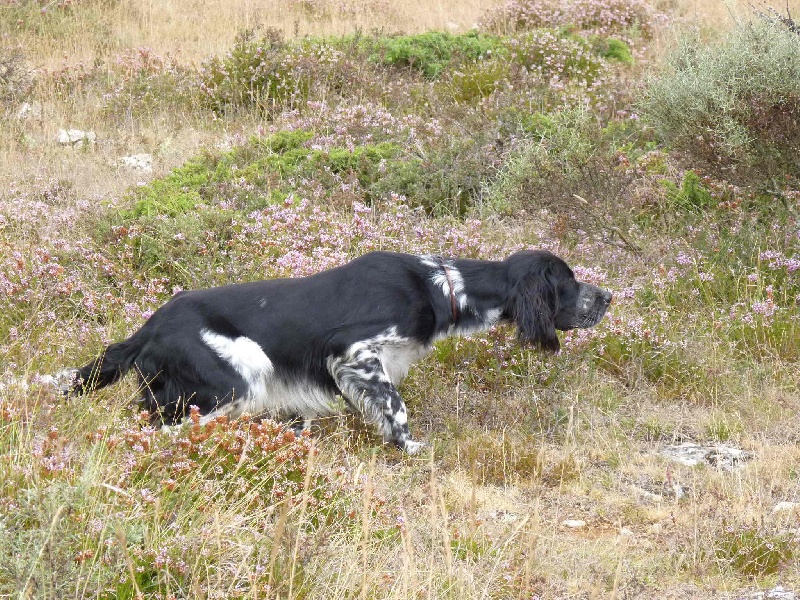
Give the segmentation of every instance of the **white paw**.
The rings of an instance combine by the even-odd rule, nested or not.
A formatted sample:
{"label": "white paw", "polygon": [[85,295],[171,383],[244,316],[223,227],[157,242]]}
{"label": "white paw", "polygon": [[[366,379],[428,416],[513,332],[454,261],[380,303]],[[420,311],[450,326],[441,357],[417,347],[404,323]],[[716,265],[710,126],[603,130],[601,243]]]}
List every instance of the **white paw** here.
{"label": "white paw", "polygon": [[78,372],[78,369],[72,368],[65,368],[52,375],[47,375],[43,376],[38,379],[39,383],[51,387],[65,395],[72,391],[72,388],[75,383]]}
{"label": "white paw", "polygon": [[404,452],[410,455],[414,455],[420,452],[426,445],[425,443],[411,440],[406,440],[403,447]]}

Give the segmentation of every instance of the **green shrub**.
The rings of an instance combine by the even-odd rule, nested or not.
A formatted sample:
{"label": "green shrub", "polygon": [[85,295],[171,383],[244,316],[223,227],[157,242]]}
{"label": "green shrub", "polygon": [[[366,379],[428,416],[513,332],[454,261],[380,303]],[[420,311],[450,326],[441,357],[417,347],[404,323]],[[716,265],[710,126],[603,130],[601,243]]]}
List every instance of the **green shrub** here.
{"label": "green shrub", "polygon": [[201,192],[211,181],[211,173],[206,162],[192,161],[181,167],[177,168],[164,178],[154,180],[147,185],[134,191],[135,203],[129,216],[134,218],[145,216],[167,215],[171,217],[193,210],[196,205],[202,201]]}
{"label": "green shrub", "polygon": [[751,526],[728,527],[716,537],[714,548],[716,558],[740,574],[750,577],[756,578],[777,573],[785,565],[792,561],[797,551],[797,541],[792,532],[780,533],[770,531],[763,526]]}
{"label": "green shrub", "polygon": [[431,31],[420,34],[387,38],[380,38],[375,42],[376,48],[375,58],[384,64],[411,68],[421,72],[427,78],[436,78],[447,68],[455,64],[474,62],[491,55],[503,54],[505,50],[499,38],[473,31],[457,35],[435,31]]}
{"label": "green shrub", "polygon": [[475,105],[480,101],[490,96],[509,76],[509,63],[505,60],[498,60],[492,59],[464,65],[459,68],[450,72],[445,85],[447,95],[457,102]]}
{"label": "green shrub", "polygon": [[670,203],[671,207],[683,210],[694,211],[702,211],[717,205],[708,190],[703,184],[699,176],[694,171],[688,170],[684,175],[680,188],[673,183],[667,180],[663,180],[663,184],[667,191],[667,198]]}
{"label": "green shrub", "polygon": [[758,22],[738,25],[721,41],[707,46],[697,38],[684,38],[669,58],[667,68],[647,82],[646,96],[641,105],[642,113],[651,121],[662,138],[687,154],[690,159],[729,179],[745,183],[756,183],[791,176],[800,177],[800,162],[796,159],[800,151],[800,36],[782,26]]}
{"label": "green shrub", "polygon": [[570,110],[533,120],[529,124],[538,134],[508,159],[503,170],[489,190],[487,209],[503,211],[516,211],[522,209],[533,213],[545,210],[558,216],[558,235],[579,230],[610,243],[634,250],[638,249],[633,230],[636,205],[633,198],[635,175],[629,167],[627,155],[635,155],[642,150],[638,132],[624,127],[602,126],[593,115],[583,110]]}
{"label": "green shrub", "polygon": [[634,61],[629,46],[624,41],[614,38],[607,38],[605,39],[599,38],[594,41],[595,50],[598,54],[607,60],[611,60],[625,64],[632,65]]}

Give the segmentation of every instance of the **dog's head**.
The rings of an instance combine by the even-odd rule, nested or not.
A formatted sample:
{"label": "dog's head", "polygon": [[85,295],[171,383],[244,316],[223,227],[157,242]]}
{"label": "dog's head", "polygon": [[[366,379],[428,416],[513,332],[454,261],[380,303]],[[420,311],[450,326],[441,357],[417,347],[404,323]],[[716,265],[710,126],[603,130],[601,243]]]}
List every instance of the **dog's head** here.
{"label": "dog's head", "polygon": [[591,284],[577,281],[571,269],[562,259],[547,251],[521,251],[506,259],[508,271],[510,290],[503,316],[517,324],[520,343],[536,345],[546,350],[557,351],[561,347],[555,330],[592,327],[602,319],[612,299],[611,293]]}

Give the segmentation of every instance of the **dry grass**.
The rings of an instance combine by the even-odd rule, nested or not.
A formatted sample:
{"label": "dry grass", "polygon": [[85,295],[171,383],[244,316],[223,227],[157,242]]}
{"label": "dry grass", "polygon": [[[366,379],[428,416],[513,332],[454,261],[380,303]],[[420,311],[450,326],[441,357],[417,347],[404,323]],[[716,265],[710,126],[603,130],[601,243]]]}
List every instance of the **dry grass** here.
{"label": "dry grass", "polygon": [[677,13],[691,23],[695,24],[713,35],[713,31],[723,31],[729,29],[737,22],[741,22],[750,18],[752,14],[752,7],[766,13],[770,7],[785,16],[787,9],[795,18],[800,12],[800,3],[796,0],[788,0],[784,2],[747,2],[716,0],[673,0]]}
{"label": "dry grass", "polygon": [[[341,2],[326,0],[257,1],[251,0],[227,1],[171,0],[160,2],[139,2],[132,0],[122,0],[112,3],[95,2],[79,3],[71,10],[62,10],[50,3],[47,8],[55,14],[51,28],[27,32],[25,24],[20,24],[11,38],[22,45],[34,65],[50,69],[60,66],[64,60],[71,64],[82,62],[89,64],[97,58],[106,56],[125,48],[147,47],[159,54],[172,56],[184,63],[196,63],[230,48],[237,33],[247,29],[272,27],[282,30],[287,37],[352,33],[356,31],[384,30],[388,32],[413,33],[434,29],[455,32],[465,31],[475,24],[482,12],[494,4],[485,0],[450,0],[398,2],[379,0],[348,0]],[[29,19],[38,18],[34,9]]]}

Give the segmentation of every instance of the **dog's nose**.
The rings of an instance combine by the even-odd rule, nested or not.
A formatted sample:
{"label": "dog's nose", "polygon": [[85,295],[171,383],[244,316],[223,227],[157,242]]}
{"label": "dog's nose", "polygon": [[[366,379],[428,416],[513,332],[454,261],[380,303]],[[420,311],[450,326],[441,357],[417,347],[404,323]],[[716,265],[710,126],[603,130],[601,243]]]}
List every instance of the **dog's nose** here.
{"label": "dog's nose", "polygon": [[604,290],[601,295],[602,302],[603,301],[606,305],[610,304],[613,298],[613,294],[611,292],[607,291]]}

